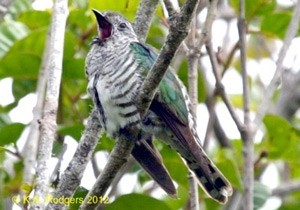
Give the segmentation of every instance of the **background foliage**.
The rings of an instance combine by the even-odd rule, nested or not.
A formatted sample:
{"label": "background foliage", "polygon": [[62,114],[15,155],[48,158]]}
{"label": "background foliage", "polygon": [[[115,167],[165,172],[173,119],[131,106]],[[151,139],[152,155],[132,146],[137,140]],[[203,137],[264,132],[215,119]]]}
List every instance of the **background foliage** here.
{"label": "background foliage", "polygon": [[[0,91],[9,91],[11,87],[14,98],[13,102],[0,107],[0,209],[5,206],[5,202],[9,202],[12,195],[19,194],[22,190],[23,161],[22,148],[17,146],[18,141],[25,132],[28,125],[12,121],[9,113],[17,107],[22,98],[35,91],[44,48],[51,17],[51,10],[39,11],[33,9],[30,0],[18,0],[13,3],[4,19],[0,23],[0,79],[12,78],[12,86]],[[59,156],[65,136],[70,136],[79,141],[84,123],[90,112],[92,102],[87,96],[86,89],[87,83],[84,73],[84,60],[89,48],[89,44],[96,33],[96,24],[90,8],[118,11],[133,21],[139,2],[138,0],[119,0],[117,4],[113,1],[102,1],[96,0],[88,1],[74,0],[69,2],[70,13],[68,18],[64,50],[63,75],[60,93],[58,120],[58,133],[57,140],[53,153],[54,158]],[[260,178],[269,164],[275,166],[279,175],[279,185],[288,181],[297,181],[300,177],[300,141],[299,118],[296,114],[292,119],[284,119],[276,113],[265,116],[262,131],[262,136],[256,144],[255,149],[257,160],[255,167],[256,181],[254,191],[254,200],[255,208],[259,209],[272,194],[272,189],[260,183]],[[155,142],[161,153],[168,170],[178,185],[178,194],[180,199],[175,200],[163,195],[159,199],[151,197],[157,191],[157,186],[149,184],[150,178],[135,164],[124,173],[137,174],[139,183],[129,183],[135,187],[132,194],[121,195],[117,188],[111,195],[110,205],[105,205],[106,209],[140,209],[141,205],[145,209],[184,209],[188,201],[187,169],[176,153],[159,142]],[[275,0],[254,0],[246,2],[246,18],[248,26],[247,49],[247,57],[249,61],[259,62],[264,59],[271,59],[274,55],[271,49],[275,49],[284,37],[291,18],[293,6],[284,7]],[[209,152],[210,155],[232,184],[239,192],[243,192],[242,178],[242,152],[240,139],[232,139],[232,148],[224,148],[215,145]],[[158,6],[148,37],[147,42],[159,49],[162,45],[168,30],[162,7]],[[251,111],[255,112],[263,96],[264,84],[258,76],[248,77],[251,82]],[[279,209],[298,209],[300,204],[300,193],[296,191],[283,197]],[[179,52],[179,58],[175,59],[174,66],[183,82],[188,86],[188,73],[186,60],[181,58]],[[199,103],[204,104],[210,92],[207,83],[212,83],[200,73],[199,78]],[[201,207],[208,209],[220,209],[224,208],[210,199],[200,190]],[[232,17],[217,16],[217,19],[222,20],[227,24],[236,21],[236,14],[238,6],[238,0],[230,0],[229,3],[234,12]],[[115,142],[104,135],[95,153],[102,151],[111,151]],[[232,61],[225,69],[241,74],[237,55],[231,57]],[[237,108],[241,108],[241,94],[231,94],[231,100]],[[76,193],[78,197],[84,197],[86,189]],[[275,104],[281,88],[273,99]],[[205,59],[205,52],[199,59]],[[78,209],[75,205],[69,208]],[[224,103],[219,100],[217,104]],[[296,72],[300,67],[295,67]],[[224,50],[232,51],[232,48]],[[95,165],[103,165],[102,162]]]}

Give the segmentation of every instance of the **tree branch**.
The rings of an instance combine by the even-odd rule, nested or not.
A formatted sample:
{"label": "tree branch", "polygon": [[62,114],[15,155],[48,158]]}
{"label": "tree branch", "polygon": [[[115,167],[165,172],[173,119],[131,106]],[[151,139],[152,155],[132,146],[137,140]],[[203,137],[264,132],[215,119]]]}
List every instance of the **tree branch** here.
{"label": "tree branch", "polygon": [[[193,116],[196,122],[197,116],[198,94],[198,69],[199,53],[198,53],[193,49],[197,49],[195,38],[196,34],[197,16],[197,14],[193,13],[193,19],[191,25],[191,29],[189,35],[186,39],[186,43],[188,40],[189,42],[190,47],[187,53],[188,67],[188,78],[189,90],[188,88],[189,95],[191,102],[191,111]],[[189,172],[188,178],[189,182],[189,200],[190,210],[199,210],[199,207],[198,184],[194,175],[192,172]]]}
{"label": "tree branch", "polygon": [[300,86],[300,72],[295,73],[288,71],[286,71],[283,75],[282,81],[282,85],[281,89],[280,94],[274,108],[273,112],[278,115],[283,117],[290,121],[292,120],[292,118],[300,106],[300,90],[299,92]]}
{"label": "tree branch", "polygon": [[37,83],[36,96],[37,94],[37,101],[35,106],[33,109],[33,117],[32,121],[30,125],[30,130],[24,146],[22,151],[22,155],[24,158],[24,166],[23,179],[23,183],[33,184],[33,177],[32,170],[35,166],[38,143],[40,135],[40,132],[38,128],[38,122],[42,117],[43,108],[44,104],[45,94],[47,79],[47,74],[46,69],[49,64],[50,48],[50,30],[47,34],[46,44],[43,55],[42,63],[41,65]]}
{"label": "tree branch", "polygon": [[258,110],[256,116],[254,120],[254,123],[256,127],[254,129],[254,134],[256,133],[269,107],[272,100],[271,99],[275,92],[282,79],[282,72],[283,61],[290,46],[292,41],[296,34],[299,26],[300,18],[300,1],[297,1],[293,14],[291,21],[287,30],[285,38],[283,42],[283,45],[280,52],[279,53],[278,58],[276,62],[276,69],[273,77],[270,83],[266,89],[263,99],[263,100],[258,108]]}
{"label": "tree branch", "polygon": [[115,176],[119,171],[122,166],[126,163],[128,158],[130,155],[134,145],[134,141],[129,140],[124,136],[122,135],[117,141],[115,146],[110,155],[108,162],[103,170],[103,171],[97,179],[96,182],[91,190],[90,190],[83,203],[80,207],[81,210],[90,209],[88,210],[94,209],[99,205],[100,207],[101,203],[88,203],[89,199],[90,198],[94,196],[98,196],[97,197],[105,195],[107,190],[115,177]]}
{"label": "tree branch", "polygon": [[172,2],[170,1],[172,0],[165,0],[163,1],[167,11],[168,11],[168,13],[169,17],[170,17],[176,14],[177,13]]}
{"label": "tree branch", "polygon": [[238,31],[239,35],[240,59],[242,72],[243,92],[243,101],[244,123],[244,129],[240,130],[243,143],[243,154],[244,158],[243,165],[244,165],[243,170],[244,191],[243,198],[242,203],[243,201],[243,210],[253,210],[253,193],[254,171],[254,154],[253,135],[251,122],[250,115],[250,98],[248,80],[248,75],[246,67],[246,31],[245,8],[245,4],[244,0],[240,0],[239,3]]}
{"label": "tree branch", "polygon": [[142,42],[144,42],[147,36],[152,20],[154,13],[158,4],[159,0],[141,0],[135,19],[133,24],[134,30],[138,36],[139,40]]}
{"label": "tree branch", "polygon": [[48,161],[50,160],[52,152],[52,145],[55,138],[56,130],[56,117],[58,105],[59,92],[62,72],[62,66],[63,52],[64,40],[66,21],[68,14],[68,9],[67,0],[57,0],[53,7],[53,12],[51,24],[50,55],[49,60],[48,73],[48,77],[47,88],[43,118],[40,122],[41,139],[40,139],[38,151],[38,162],[36,176],[36,180],[35,197],[39,198],[40,202],[34,202],[30,209],[43,209],[45,204],[45,200],[46,194],[48,190],[49,180],[49,174]]}
{"label": "tree branch", "polygon": [[209,40],[206,44],[206,48],[211,62],[214,75],[216,79],[216,89],[218,93],[221,97],[225,104],[229,112],[237,127],[240,132],[244,129],[244,126],[242,122],[239,118],[231,102],[230,101],[228,96],[225,91],[224,86],[221,81],[220,68],[219,68],[216,56],[212,48],[212,44]]}
{"label": "tree branch", "polygon": [[272,195],[274,196],[278,196],[283,197],[287,195],[288,194],[295,192],[299,192],[300,190],[300,180],[297,180],[289,182],[283,184],[272,190]]}
{"label": "tree branch", "polygon": [[198,188],[198,184],[195,178],[195,177],[192,172],[189,172],[188,176],[189,190],[189,205],[188,209],[193,210],[199,210],[199,197]]}
{"label": "tree branch", "polygon": [[7,13],[9,9],[10,5],[11,6],[13,2],[13,0],[2,0],[2,2],[0,4],[0,21],[2,21],[2,20]]}
{"label": "tree branch", "polygon": [[[53,194],[53,198],[60,198],[64,197],[67,198],[71,198],[74,194],[81,181],[84,171],[88,163],[91,158],[95,148],[97,145],[99,139],[99,135],[101,131],[101,128],[98,116],[98,110],[94,108],[88,119],[87,124],[79,143],[76,151],[73,157],[68,166],[61,176],[60,181],[55,192]],[[62,203],[58,203],[50,202],[46,209],[48,210],[61,209],[65,209],[66,205]]]}
{"label": "tree branch", "polygon": [[165,43],[162,48],[162,50],[156,61],[152,67],[143,84],[140,92],[138,105],[142,119],[148,110],[160,83],[174,55],[177,49],[181,43],[188,33],[188,29],[191,21],[191,16],[195,7],[197,3],[197,0],[187,0],[181,9],[181,12],[174,16],[170,17],[170,31],[168,35]]}
{"label": "tree branch", "polygon": [[[207,97],[205,103],[209,113],[209,117],[208,124],[206,130],[206,134],[204,140],[203,147],[205,150],[208,146],[209,141],[212,131],[214,131],[214,133],[221,147],[230,148],[232,148],[231,142],[229,140],[220,123],[218,116],[216,115],[215,106],[217,99],[217,93],[216,91],[208,81],[209,81],[207,74],[203,71],[201,71],[202,74],[204,78],[206,90]],[[204,69],[204,65],[201,65],[200,69]]]}

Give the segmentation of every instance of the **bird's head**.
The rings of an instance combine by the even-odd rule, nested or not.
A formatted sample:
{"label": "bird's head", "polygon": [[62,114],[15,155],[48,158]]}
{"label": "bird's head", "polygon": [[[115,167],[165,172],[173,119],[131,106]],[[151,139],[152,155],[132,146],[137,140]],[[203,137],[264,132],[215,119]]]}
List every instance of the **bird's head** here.
{"label": "bird's head", "polygon": [[129,20],[128,20],[120,14],[115,12],[106,12],[102,13],[94,9],[91,11],[93,11],[95,15],[97,20],[98,30],[98,35],[97,39],[101,42],[111,42],[115,44],[118,42],[123,41],[121,42],[128,41],[137,41],[137,37]]}

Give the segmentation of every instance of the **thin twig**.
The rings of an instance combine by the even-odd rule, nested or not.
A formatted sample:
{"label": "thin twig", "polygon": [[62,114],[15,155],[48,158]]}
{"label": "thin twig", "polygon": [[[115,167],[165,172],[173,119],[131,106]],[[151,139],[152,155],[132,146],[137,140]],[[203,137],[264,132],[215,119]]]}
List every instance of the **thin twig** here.
{"label": "thin twig", "polygon": [[[207,40],[211,39],[211,32],[212,24],[215,18],[215,12],[217,7],[218,1],[219,0],[214,0],[213,2],[212,0],[208,6],[208,10],[204,25],[204,26],[201,33],[196,45],[198,46],[198,53],[200,53],[202,47],[205,42],[207,42]],[[206,135],[203,147],[205,148],[208,143],[208,141],[209,131]],[[212,119],[213,116],[210,116],[210,119]],[[208,126],[207,128],[209,128]]]}
{"label": "thin twig", "polygon": [[244,210],[253,210],[253,192],[254,170],[254,150],[252,130],[250,115],[250,98],[248,80],[248,76],[246,66],[246,31],[245,8],[245,4],[244,0],[239,0],[239,8],[238,27],[239,37],[240,59],[241,67],[242,71],[243,93],[243,101],[244,123],[244,129],[240,130],[241,135],[243,142],[243,154],[244,158],[243,165],[243,172],[244,190],[243,197],[242,201]]}
{"label": "thin twig", "polygon": [[[191,45],[189,52],[187,53],[188,67],[188,79],[189,89],[188,89],[191,102],[191,112],[196,122],[197,120],[197,116],[198,94],[198,68],[199,54],[193,49],[197,49],[195,37],[197,32],[196,30],[197,20],[197,14],[193,13],[193,19],[191,25],[191,29],[189,35],[186,39],[187,42],[188,40],[190,47]],[[198,186],[197,182],[193,173],[189,172],[188,178],[189,182],[189,198],[190,210],[199,210],[199,205]]]}
{"label": "thin twig", "polygon": [[200,36],[198,40],[197,39],[198,53],[200,54],[201,49],[203,45],[207,42],[207,40],[211,39],[211,32],[212,24],[214,20],[216,15],[215,14],[216,9],[218,4],[218,0],[212,0],[209,5],[208,8],[207,15],[205,21],[204,26],[200,34]]}
{"label": "thin twig", "polygon": [[237,127],[240,132],[244,129],[244,126],[242,122],[238,116],[228,96],[225,91],[224,86],[221,81],[221,76],[220,72],[219,67],[216,56],[212,48],[212,44],[209,40],[206,44],[206,48],[211,62],[213,71],[216,81],[216,88],[218,93],[221,97],[225,104],[229,112]]}
{"label": "thin twig", "polygon": [[62,66],[63,52],[64,40],[66,21],[68,14],[68,4],[67,0],[58,0],[54,3],[53,10],[51,26],[51,36],[50,53],[48,71],[48,77],[46,97],[45,101],[44,114],[43,118],[40,122],[40,126],[41,136],[39,144],[38,153],[38,162],[36,176],[36,180],[35,197],[39,199],[42,202],[35,202],[29,209],[43,209],[45,205],[46,193],[48,192],[49,180],[49,166],[48,162],[51,158],[53,141],[55,140],[56,128],[56,115],[58,107],[58,102],[60,85],[61,81],[62,71]]}
{"label": "thin twig", "polygon": [[[205,71],[201,71],[202,74],[204,78],[206,88],[206,93],[207,95],[205,103],[209,113],[209,117],[208,124],[206,129],[203,147],[205,151],[208,146],[210,137],[211,137],[212,133],[212,131],[214,131],[216,138],[219,143],[221,147],[230,148],[232,148],[231,142],[229,140],[221,125],[218,117],[216,114],[215,106],[217,99],[217,93],[215,89],[214,89],[209,81],[208,77]],[[201,65],[200,69],[204,69],[204,65]]]}
{"label": "thin twig", "polygon": [[215,125],[216,115],[215,109],[216,99],[215,94],[208,96],[206,104],[207,104],[207,108],[209,113],[209,117],[207,125],[206,132],[203,145],[204,150],[206,150],[208,147],[208,145],[214,125]]}
{"label": "thin twig", "polygon": [[195,55],[194,53],[190,53],[188,56],[188,66],[189,72],[188,74],[189,94],[191,101],[191,107],[192,113],[196,120],[197,117],[196,114],[197,113],[198,97],[198,60],[199,56]]}
{"label": "thin twig", "polygon": [[294,180],[296,181],[292,181],[285,183],[282,184],[276,188],[272,190],[272,195],[274,196],[278,196],[283,197],[291,193],[295,192],[299,192],[300,190],[300,180]]}
{"label": "thin twig", "polygon": [[38,127],[38,122],[42,117],[42,113],[44,104],[45,92],[47,80],[47,74],[46,69],[49,64],[50,46],[50,30],[47,34],[46,44],[43,55],[42,62],[39,73],[36,92],[37,97],[37,101],[35,106],[33,109],[33,117],[32,121],[30,125],[30,130],[24,147],[22,151],[22,155],[24,158],[24,162],[23,183],[32,184],[33,178],[32,169],[35,167],[37,150],[40,133]]}
{"label": "thin twig", "polygon": [[222,74],[222,78],[230,66],[234,57],[235,53],[238,49],[239,47],[239,43],[237,42],[233,47],[229,53],[227,59],[224,64],[223,67]]}
{"label": "thin twig", "polygon": [[273,77],[270,83],[266,89],[263,99],[263,100],[259,107],[256,115],[254,121],[254,125],[256,126],[254,129],[254,134],[256,133],[269,107],[272,100],[271,99],[280,83],[282,79],[282,73],[283,61],[290,46],[292,41],[296,34],[299,26],[300,18],[300,1],[297,1],[293,14],[291,21],[287,30],[285,38],[283,42],[283,45],[279,53],[278,58],[276,62],[276,69]]}
{"label": "thin twig", "polygon": [[222,148],[232,148],[232,144],[231,142],[226,135],[226,134],[223,128],[220,123],[220,121],[217,115],[216,114],[214,121],[214,132],[217,138],[219,143]]}
{"label": "thin twig", "polygon": [[101,171],[99,168],[97,162],[98,164],[97,157],[95,155],[94,153],[91,159],[91,162],[93,170],[94,176],[97,177],[100,175]]}
{"label": "thin twig", "polygon": [[62,149],[59,154],[58,156],[58,160],[56,165],[53,171],[51,176],[50,177],[50,182],[55,184],[56,185],[57,185],[57,181],[59,180],[61,164],[62,164],[63,158],[66,151],[67,151],[68,145],[64,143]]}
{"label": "thin twig", "polygon": [[192,210],[199,210],[199,197],[198,188],[198,184],[196,180],[194,175],[191,173],[193,172],[189,172],[188,176],[189,190],[189,209]]}

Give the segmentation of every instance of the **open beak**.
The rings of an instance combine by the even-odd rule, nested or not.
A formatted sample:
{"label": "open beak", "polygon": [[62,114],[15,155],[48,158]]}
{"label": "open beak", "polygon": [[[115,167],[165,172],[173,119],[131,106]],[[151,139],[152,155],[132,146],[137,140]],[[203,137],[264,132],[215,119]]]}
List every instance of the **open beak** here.
{"label": "open beak", "polygon": [[112,24],[105,18],[103,14],[101,14],[98,10],[92,9],[96,17],[98,25],[99,37],[102,41],[103,40],[111,36],[112,30]]}

